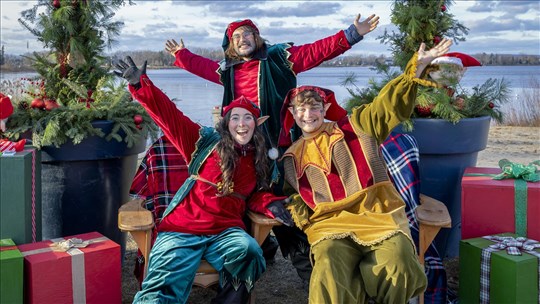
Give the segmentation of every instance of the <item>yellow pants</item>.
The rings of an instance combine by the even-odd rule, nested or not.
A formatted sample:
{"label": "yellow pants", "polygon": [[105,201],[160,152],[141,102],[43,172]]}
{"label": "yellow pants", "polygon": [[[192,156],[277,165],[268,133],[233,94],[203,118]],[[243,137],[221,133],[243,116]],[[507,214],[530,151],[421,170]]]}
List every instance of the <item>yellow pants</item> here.
{"label": "yellow pants", "polygon": [[350,238],[323,240],[312,248],[312,253],[314,257],[314,266],[310,281],[309,300],[310,304],[336,303],[334,304],[365,303],[371,298],[378,303],[400,304],[405,303],[411,298],[423,292],[426,287],[427,279],[410,240],[404,235],[400,233],[378,244],[370,246],[361,246]]}

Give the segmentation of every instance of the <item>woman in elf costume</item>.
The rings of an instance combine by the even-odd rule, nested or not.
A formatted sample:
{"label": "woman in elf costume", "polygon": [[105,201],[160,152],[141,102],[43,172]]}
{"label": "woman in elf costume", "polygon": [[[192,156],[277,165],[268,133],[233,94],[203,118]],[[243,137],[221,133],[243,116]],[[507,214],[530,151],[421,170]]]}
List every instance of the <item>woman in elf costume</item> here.
{"label": "woman in elf costume", "polygon": [[276,197],[270,191],[268,181],[268,163],[264,137],[258,126],[266,118],[260,116],[260,109],[244,97],[237,98],[227,107],[223,109],[223,117],[215,128],[202,127],[185,116],[167,96],[152,83],[146,74],[146,61],[140,70],[128,56],[124,61],[120,61],[115,65],[119,70],[116,74],[128,80],[130,92],[141,103],[188,163],[189,177],[179,190],[163,214],[163,218],[157,227],[158,235],[150,253],[148,273],[142,284],[142,290],[135,295],[134,303],[185,303],[189,295],[196,271],[202,258],[208,261],[220,274],[220,289],[214,303],[246,303],[256,281],[265,270],[265,262],[257,242],[245,232],[243,218],[247,208],[277,219],[285,224],[292,225],[290,216],[283,206],[285,197]]}
{"label": "woman in elf costume", "polygon": [[[409,117],[413,111],[418,84],[435,86],[436,84],[422,78],[425,69],[433,59],[448,52],[452,42],[446,39],[427,52],[423,43],[408,64],[405,73],[388,83],[371,104],[355,108],[350,116],[337,103],[332,91],[318,87],[304,86],[291,90],[285,99],[282,111],[283,130],[289,130],[295,122],[302,131],[302,137],[293,143],[282,158],[285,171],[285,181],[295,190],[288,208],[297,226],[305,232],[311,247],[314,263],[310,284],[309,303],[366,303],[370,297],[377,303],[406,303],[411,298],[423,292],[426,286],[426,277],[416,255],[407,220],[404,202],[390,180],[379,147],[395,126]],[[290,135],[286,132],[280,134],[280,144],[290,145]]]}

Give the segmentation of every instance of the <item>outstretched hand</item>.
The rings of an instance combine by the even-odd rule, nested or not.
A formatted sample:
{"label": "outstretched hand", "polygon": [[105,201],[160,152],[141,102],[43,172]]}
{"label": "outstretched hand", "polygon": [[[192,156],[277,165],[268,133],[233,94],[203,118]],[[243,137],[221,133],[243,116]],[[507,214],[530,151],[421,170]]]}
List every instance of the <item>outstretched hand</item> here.
{"label": "outstretched hand", "polygon": [[360,22],[361,14],[358,14],[354,21],[354,25],[359,35],[364,35],[374,30],[377,26],[379,22],[379,17],[374,14],[373,14],[364,20],[364,21]]}
{"label": "outstretched hand", "polygon": [[169,40],[167,40],[165,46],[165,50],[169,53],[174,57],[175,57],[176,52],[185,48],[184,44],[183,39],[180,39],[180,43],[178,43],[173,39]]}
{"label": "outstretched hand", "polygon": [[287,199],[275,201],[271,203],[267,206],[267,208],[274,216],[277,221],[285,225],[290,227],[294,226],[294,222],[290,213],[285,207],[285,205],[289,203],[289,198],[287,198]]}
{"label": "outstretched hand", "polygon": [[146,74],[147,61],[145,60],[141,68],[138,68],[130,56],[126,56],[124,60],[119,60],[113,65],[120,71],[113,71],[116,75],[123,78],[127,80],[130,85],[137,86],[140,84],[140,79],[141,75]]}
{"label": "outstretched hand", "polygon": [[417,67],[417,72],[416,77],[420,77],[421,74],[426,67],[436,58],[445,55],[450,49],[453,43],[451,39],[445,38],[432,48],[426,51],[425,48],[426,47],[425,43],[421,43],[421,44],[418,50]]}
{"label": "outstretched hand", "polygon": [[425,43],[421,44],[418,50],[418,61],[424,63],[422,62],[426,62],[429,64],[432,60],[445,54],[449,51],[452,44],[452,40],[446,38],[442,40],[439,43],[429,50],[425,51]]}

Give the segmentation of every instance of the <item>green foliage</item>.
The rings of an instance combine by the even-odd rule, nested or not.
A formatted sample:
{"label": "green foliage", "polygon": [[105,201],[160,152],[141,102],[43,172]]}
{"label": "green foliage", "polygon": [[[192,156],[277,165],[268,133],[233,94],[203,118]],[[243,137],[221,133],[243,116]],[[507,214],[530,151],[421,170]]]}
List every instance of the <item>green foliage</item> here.
{"label": "green foliage", "polygon": [[[510,100],[509,83],[504,79],[488,79],[484,84],[475,86],[469,91],[459,86],[460,72],[452,65],[441,64],[437,67],[429,66],[424,74],[429,75],[431,71],[440,71],[440,78],[437,82],[446,84],[441,88],[431,88],[419,87],[416,100],[416,106],[411,118],[419,117],[444,119],[456,123],[463,118],[490,116],[500,123],[504,120],[500,105]],[[395,65],[403,71],[421,43],[425,41],[427,50],[434,46],[439,39],[450,38],[456,42],[465,40],[468,29],[456,21],[448,9],[452,1],[446,0],[395,0],[391,16],[392,23],[397,26],[399,31],[390,33],[386,32],[379,39],[384,43],[389,44],[393,55]],[[401,73],[397,71],[390,73],[390,67],[383,65],[378,65],[375,70],[383,77],[379,80],[371,78],[367,88],[360,89],[354,83],[354,76],[348,76],[342,83],[352,96],[346,102],[345,108],[350,112],[353,107],[372,102],[384,85]],[[405,122],[405,129],[412,129],[412,122],[409,120]]]}
{"label": "green foliage", "polygon": [[378,74],[382,75],[382,79],[379,81],[373,78],[369,79],[367,88],[361,88],[356,85],[356,75],[353,73],[349,74],[340,84],[345,87],[351,96],[350,98],[345,101],[344,108],[349,112],[351,112],[353,108],[361,105],[371,103],[375,98],[383,87],[391,80],[399,75],[399,71],[392,71],[389,65],[382,63],[377,63],[375,67],[370,69],[376,70]]}
{"label": "green foliage", "polygon": [[378,37],[382,43],[389,44],[394,60],[394,64],[404,70],[407,63],[422,42],[426,43],[426,48],[431,48],[436,44],[438,39],[447,38],[453,39],[454,42],[463,41],[469,30],[455,19],[453,15],[449,13],[449,8],[454,1],[449,0],[395,0],[393,6],[391,16],[391,22],[396,25],[399,31],[390,33],[385,30],[384,34]]}
{"label": "green foliage", "polygon": [[[132,4],[131,0],[103,0],[99,1],[81,0],[60,0],[60,7],[54,7],[52,0],[39,0],[35,6],[21,13],[20,23],[51,51],[42,54],[35,52],[29,58],[40,77],[36,79],[27,79],[11,83],[2,83],[2,92],[12,93],[15,110],[8,122],[6,136],[15,140],[31,131],[34,146],[39,148],[50,145],[59,146],[69,141],[78,144],[88,136],[99,136],[126,142],[130,147],[148,133],[156,134],[157,128],[142,106],[132,100],[124,82],[117,83],[109,72],[110,66],[103,55],[105,48],[110,47],[124,23],[113,21],[114,12],[126,4]],[[105,134],[99,129],[93,127],[92,122],[98,120],[109,120],[115,122],[111,134]],[[60,106],[45,109],[30,107],[33,98],[39,98]],[[143,123],[137,126],[134,121],[134,115],[142,115]],[[41,84],[36,89],[36,83]]]}

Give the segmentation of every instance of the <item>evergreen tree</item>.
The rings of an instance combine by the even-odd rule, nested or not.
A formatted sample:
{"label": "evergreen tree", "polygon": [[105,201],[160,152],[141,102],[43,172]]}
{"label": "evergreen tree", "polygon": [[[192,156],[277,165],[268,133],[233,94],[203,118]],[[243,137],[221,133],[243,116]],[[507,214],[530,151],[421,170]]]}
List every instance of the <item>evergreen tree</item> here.
{"label": "evergreen tree", "polygon": [[[426,44],[426,49],[430,49],[445,38],[454,40],[454,50],[460,41],[465,41],[465,37],[468,33],[468,29],[456,20],[449,10],[453,0],[394,0],[391,16],[392,23],[398,28],[390,33],[386,29],[382,36],[376,37],[383,43],[388,44],[393,57],[394,65],[404,71],[407,64],[422,42]],[[419,88],[413,117],[441,118],[456,123],[462,118],[488,115],[502,123],[502,114],[497,105],[509,101],[509,91],[507,82],[503,79],[499,80],[489,79],[482,85],[473,87],[472,93],[462,88],[459,84],[459,76],[452,79],[446,79],[446,83],[439,88]],[[376,68],[383,77],[380,81],[371,80],[369,85],[366,89],[349,88],[354,85],[354,76],[350,76],[342,83],[347,87],[352,96],[346,103],[346,109],[350,111],[354,107],[362,104],[371,102],[385,84],[399,74],[396,70],[391,73],[388,66],[382,65]],[[426,74],[435,69],[451,69],[455,67],[439,65],[426,68]],[[412,126],[409,120],[406,125]]]}
{"label": "evergreen tree", "polygon": [[[137,102],[133,102],[123,83],[118,84],[110,72],[110,65],[104,54],[105,49],[111,47],[123,26],[123,22],[113,21],[114,13],[124,5],[132,4],[131,0],[102,0],[98,1],[82,0],[39,0],[35,6],[22,12],[19,22],[42,42],[47,52],[33,52],[29,58],[39,75],[38,79],[26,79],[26,86],[12,95],[22,97],[14,101],[17,109],[9,120],[6,135],[15,140],[23,133],[31,129],[33,145],[37,147],[48,145],[58,146],[70,140],[76,144],[89,136],[95,135],[127,142],[130,147],[149,131],[153,133],[157,129],[144,109]],[[101,130],[91,126],[94,120],[111,120],[115,123],[111,134],[103,134]]]}
{"label": "evergreen tree", "polygon": [[457,21],[448,9],[453,1],[449,0],[395,0],[393,6],[391,16],[391,21],[400,31],[389,33],[385,30],[384,34],[378,38],[381,42],[389,45],[394,60],[394,64],[404,70],[407,63],[423,41],[426,45],[426,49],[430,49],[444,38],[452,39],[456,43],[459,41],[465,41],[465,37],[468,33],[468,28]]}

